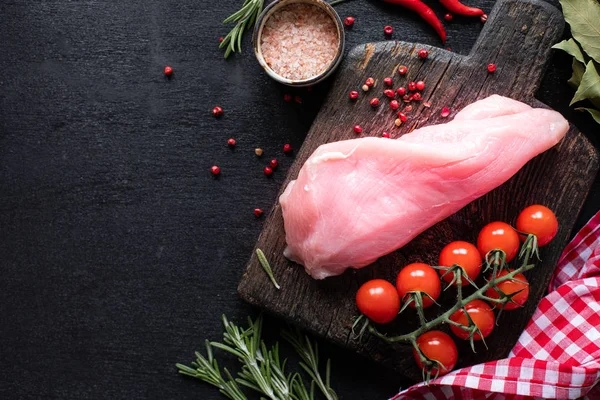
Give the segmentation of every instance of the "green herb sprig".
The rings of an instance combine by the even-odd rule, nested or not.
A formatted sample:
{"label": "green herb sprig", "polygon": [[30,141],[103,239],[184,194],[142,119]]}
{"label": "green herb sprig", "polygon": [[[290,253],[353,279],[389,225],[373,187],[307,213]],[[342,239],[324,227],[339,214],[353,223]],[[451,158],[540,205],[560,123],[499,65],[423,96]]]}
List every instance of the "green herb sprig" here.
{"label": "green herb sprig", "polygon": [[564,51],[574,57],[572,64],[573,73],[568,82],[576,91],[570,105],[586,100],[590,102],[593,107],[577,107],[576,110],[588,112],[599,125],[600,123],[600,76],[599,72],[600,66],[600,3],[596,0],[560,0],[566,22],[570,25],[573,38],[561,42],[552,47]]}
{"label": "green herb sprig", "polygon": [[241,9],[231,15],[223,21],[223,24],[236,23],[233,29],[228,34],[221,43],[219,47],[225,49],[224,57],[228,58],[231,53],[236,51],[241,53],[241,42],[245,31],[253,28],[259,15],[262,12],[264,4],[264,0],[245,0]]}
{"label": "green herb sprig", "polygon": [[[192,362],[192,367],[176,363],[179,373],[196,378],[217,387],[223,395],[231,400],[248,400],[241,387],[249,388],[272,400],[315,400],[315,387],[319,388],[327,400],[337,400],[337,396],[330,385],[330,362],[328,359],[325,381],[319,373],[318,346],[297,330],[284,331],[281,336],[291,344],[301,359],[300,365],[310,377],[310,388],[306,388],[301,372],[285,373],[287,361],[280,358],[278,343],[269,349],[261,338],[262,330],[262,316],[254,320],[248,317],[248,328],[242,328],[236,325],[223,316],[223,342],[206,342],[206,357],[196,351],[196,361]],[[243,367],[235,379],[225,367],[222,372],[213,354],[215,348],[234,354]]]}

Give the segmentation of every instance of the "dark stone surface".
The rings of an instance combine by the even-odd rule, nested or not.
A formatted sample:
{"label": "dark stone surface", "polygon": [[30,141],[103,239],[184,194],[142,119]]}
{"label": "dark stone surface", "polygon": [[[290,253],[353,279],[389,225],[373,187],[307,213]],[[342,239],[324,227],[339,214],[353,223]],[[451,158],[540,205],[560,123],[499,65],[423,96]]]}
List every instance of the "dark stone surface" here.
{"label": "dark stone surface", "polygon": [[[229,31],[219,21],[239,8],[241,1],[204,2],[195,0],[67,1],[7,1],[0,2],[0,313],[0,397],[13,399],[44,398],[76,399],[95,398],[221,398],[213,387],[176,375],[175,362],[189,362],[205,338],[218,339],[221,313],[239,321],[256,312],[238,299],[235,288],[262,226],[251,213],[255,207],[269,208],[292,160],[282,155],[281,146],[287,142],[299,149],[328,85],[292,92],[303,97],[303,105],[283,103],[282,94],[288,91],[267,78],[254,59],[246,37],[244,53],[223,62],[217,39]],[[357,23],[347,37],[349,46],[383,39],[383,25],[394,25],[396,39],[441,45],[432,29],[411,13],[377,1],[354,0],[336,7],[342,16],[355,15]],[[377,399],[392,395],[404,383],[363,359],[323,343],[322,354],[334,358],[332,381],[343,399]],[[589,118],[567,109],[573,91],[566,85],[571,65],[568,55],[554,55],[537,98],[566,115],[599,147],[599,130]],[[462,54],[468,53],[480,28],[480,22],[458,17],[449,26],[448,46]],[[579,226],[600,207],[599,180],[580,218]],[[264,176],[261,169],[271,157],[278,157],[281,166],[271,179]],[[209,113],[217,103],[225,108],[225,117],[216,121]],[[163,79],[162,68],[168,63],[176,70],[172,80]],[[267,337],[271,339],[281,326],[269,318]],[[215,180],[208,171],[215,162],[222,167],[222,176]],[[230,150],[225,142],[231,135],[239,141],[236,150]],[[255,146],[266,150],[261,161],[253,155]],[[471,1],[489,11],[493,1]],[[429,1],[440,16],[444,14],[439,3]]]}

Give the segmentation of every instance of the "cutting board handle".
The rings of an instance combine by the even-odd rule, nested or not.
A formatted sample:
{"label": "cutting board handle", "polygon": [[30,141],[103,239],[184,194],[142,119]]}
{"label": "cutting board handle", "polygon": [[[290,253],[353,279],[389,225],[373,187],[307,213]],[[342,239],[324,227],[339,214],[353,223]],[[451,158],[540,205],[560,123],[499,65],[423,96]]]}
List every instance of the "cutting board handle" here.
{"label": "cutting board handle", "polygon": [[[537,89],[551,51],[551,46],[561,39],[564,28],[564,19],[562,13],[555,7],[541,0],[499,0],[494,7],[482,31],[469,56],[472,61],[486,65],[490,63],[496,64],[499,74],[503,68],[511,68],[520,69],[523,65],[527,65],[527,79],[535,83],[535,88]],[[531,64],[534,68],[528,68]]]}

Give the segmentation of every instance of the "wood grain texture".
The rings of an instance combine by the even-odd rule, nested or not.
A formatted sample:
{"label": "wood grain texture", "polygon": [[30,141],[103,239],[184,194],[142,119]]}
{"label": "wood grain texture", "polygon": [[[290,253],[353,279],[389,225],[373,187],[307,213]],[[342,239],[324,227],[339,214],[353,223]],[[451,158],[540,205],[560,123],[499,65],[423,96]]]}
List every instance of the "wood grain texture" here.
{"label": "wood grain texture", "polygon": [[[479,229],[488,222],[496,220],[514,221],[520,209],[531,203],[544,203],[555,211],[562,226],[555,240],[542,251],[543,262],[526,275],[532,284],[530,299],[527,306],[506,316],[487,342],[490,350],[472,353],[463,342],[458,367],[504,357],[514,344],[543,294],[598,169],[598,160],[594,148],[573,127],[560,144],[532,160],[508,182],[426,231],[401,249],[378,260],[374,265],[322,281],[312,280],[300,266],[284,258],[285,237],[280,205],[276,205],[270,214],[257,244],[266,254],[282,287],[281,292],[274,289],[253,255],[238,288],[241,297],[247,301],[392,368],[415,380],[420,378],[420,373],[413,365],[410,347],[390,346],[370,336],[360,344],[350,336],[352,319],[357,313],[354,303],[354,293],[361,283],[375,276],[393,280],[400,267],[410,262],[421,261],[436,264],[439,251],[449,241],[461,239],[473,242]],[[357,137],[350,127],[360,123],[366,135],[378,136],[385,130],[397,137],[421,126],[445,122],[440,116],[441,107],[448,106],[453,110],[450,118],[466,105],[495,93],[521,100],[537,107],[544,106],[534,99],[551,47],[561,37],[563,26],[562,16],[555,8],[538,1],[505,0],[498,2],[470,55],[463,56],[433,47],[403,42],[373,43],[355,48],[346,59],[323,107],[311,129],[282,188],[295,177],[305,161],[320,144]],[[424,101],[431,102],[430,108],[415,104],[407,123],[400,128],[393,128],[394,115],[385,104],[374,112],[367,100],[383,92],[382,78],[394,75],[395,87],[411,81],[425,80]],[[357,88],[370,75],[379,83],[355,104],[348,102],[347,93]],[[407,313],[386,329],[395,334],[413,329],[417,321]],[[424,62],[416,56],[418,48],[426,48],[431,56]],[[408,66],[408,74],[402,79],[395,71],[400,64]],[[443,305],[453,304],[452,293],[447,293],[440,299]],[[496,74],[488,74],[487,63],[496,63]]]}

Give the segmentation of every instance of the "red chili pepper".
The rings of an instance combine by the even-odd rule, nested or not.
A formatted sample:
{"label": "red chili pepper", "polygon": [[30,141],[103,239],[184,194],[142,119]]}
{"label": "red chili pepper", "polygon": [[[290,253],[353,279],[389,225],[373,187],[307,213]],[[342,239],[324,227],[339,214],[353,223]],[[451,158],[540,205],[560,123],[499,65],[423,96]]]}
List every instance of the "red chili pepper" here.
{"label": "red chili pepper", "polygon": [[446,41],[446,32],[442,23],[435,14],[433,10],[420,0],[382,0],[385,2],[402,6],[410,10],[417,12],[428,24],[434,28],[440,37],[444,45]]}
{"label": "red chili pepper", "polygon": [[467,6],[463,4],[458,0],[440,0],[441,4],[452,13],[467,16],[480,16],[484,14],[483,10],[476,8]]}

